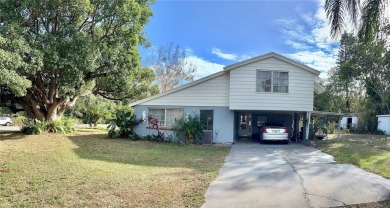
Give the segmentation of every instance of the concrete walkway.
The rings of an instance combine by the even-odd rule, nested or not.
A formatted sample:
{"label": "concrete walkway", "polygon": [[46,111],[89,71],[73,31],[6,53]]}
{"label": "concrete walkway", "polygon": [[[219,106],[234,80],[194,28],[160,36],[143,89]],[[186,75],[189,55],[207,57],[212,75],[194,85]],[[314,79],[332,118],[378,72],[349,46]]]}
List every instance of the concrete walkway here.
{"label": "concrete walkway", "polygon": [[209,187],[206,194],[206,202],[204,207],[208,208],[223,207],[286,207],[290,208],[313,207],[330,207],[379,201],[390,199],[390,181],[380,176],[365,171],[352,165],[344,164],[335,164],[332,156],[313,148],[298,144],[281,145],[273,144],[266,145],[251,143],[237,143],[232,146],[232,150],[225,160],[225,164],[220,171],[220,175]]}
{"label": "concrete walkway", "polygon": [[3,132],[20,132],[21,130],[19,126],[0,126],[0,133]]}

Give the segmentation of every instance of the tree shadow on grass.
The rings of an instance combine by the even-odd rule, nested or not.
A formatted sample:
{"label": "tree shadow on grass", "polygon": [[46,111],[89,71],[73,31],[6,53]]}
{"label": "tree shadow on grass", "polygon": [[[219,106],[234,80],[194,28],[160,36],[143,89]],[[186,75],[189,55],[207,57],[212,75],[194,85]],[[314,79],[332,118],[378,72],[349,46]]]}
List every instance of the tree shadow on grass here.
{"label": "tree shadow on grass", "polygon": [[86,133],[78,135],[74,135],[66,136],[78,147],[73,150],[80,158],[94,160],[143,166],[171,167],[180,168],[186,168],[195,169],[203,171],[215,171],[223,162],[225,157],[229,151],[229,147],[204,146],[198,145],[193,145],[187,146],[174,143],[163,143],[139,141],[134,141],[122,139],[108,139],[107,134],[101,132],[97,134],[91,133],[92,134]]}
{"label": "tree shadow on grass", "polygon": [[0,131],[0,141],[11,140],[23,139],[26,138],[26,134],[25,136],[24,134],[20,132],[10,131]]}

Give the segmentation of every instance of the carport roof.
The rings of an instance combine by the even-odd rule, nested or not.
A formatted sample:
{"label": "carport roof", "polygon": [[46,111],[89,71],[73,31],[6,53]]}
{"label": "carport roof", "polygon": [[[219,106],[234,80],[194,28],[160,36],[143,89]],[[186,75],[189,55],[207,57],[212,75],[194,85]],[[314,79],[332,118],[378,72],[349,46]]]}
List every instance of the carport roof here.
{"label": "carport roof", "polygon": [[339,117],[344,116],[347,114],[345,113],[339,113],[333,112],[317,111],[312,111],[311,114],[312,116],[323,117]]}

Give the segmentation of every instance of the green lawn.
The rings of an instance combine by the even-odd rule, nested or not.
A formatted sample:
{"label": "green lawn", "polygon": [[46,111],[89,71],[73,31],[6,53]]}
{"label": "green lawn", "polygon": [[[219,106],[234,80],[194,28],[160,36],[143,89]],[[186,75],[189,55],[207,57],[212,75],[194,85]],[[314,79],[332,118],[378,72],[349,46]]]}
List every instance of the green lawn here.
{"label": "green lawn", "polygon": [[328,139],[321,141],[315,141],[314,146],[319,149],[334,156],[336,161],[342,163],[347,163],[355,165],[364,169],[371,172],[376,173],[383,176],[383,177],[390,178],[390,137],[385,135],[364,135],[350,134],[340,135],[342,136],[338,140],[334,134]]}
{"label": "green lawn", "polygon": [[107,139],[107,131],[91,130],[80,130],[76,133],[65,135],[48,134],[27,136],[14,133],[6,133],[0,134],[0,207],[20,206],[31,207],[126,207],[200,207],[204,202],[204,195],[210,183],[217,177],[219,169],[222,165],[225,157],[229,151],[230,147],[206,146],[187,146],[169,143],[155,143],[136,141]]}

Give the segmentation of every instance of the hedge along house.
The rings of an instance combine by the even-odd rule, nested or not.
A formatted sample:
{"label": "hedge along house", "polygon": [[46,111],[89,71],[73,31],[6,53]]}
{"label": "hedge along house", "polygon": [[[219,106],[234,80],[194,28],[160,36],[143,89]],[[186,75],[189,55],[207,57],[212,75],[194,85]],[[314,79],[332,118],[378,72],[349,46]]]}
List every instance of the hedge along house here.
{"label": "hedge along house", "polygon": [[[256,137],[260,134],[262,123],[267,122],[276,122],[283,123],[288,129],[291,136],[297,137],[299,129],[298,124],[299,117],[303,118],[303,138],[307,138],[310,115],[313,110],[313,103],[314,91],[321,94],[325,89],[314,80],[321,72],[273,52],[227,66],[221,71],[166,92],[129,104],[134,108],[135,115],[139,118],[150,114],[158,119],[160,128],[166,135],[173,135],[172,127],[176,118],[187,115],[199,114],[207,135],[214,143],[233,143],[241,138],[248,137]],[[144,136],[157,133],[146,121],[134,128],[137,134]]]}

